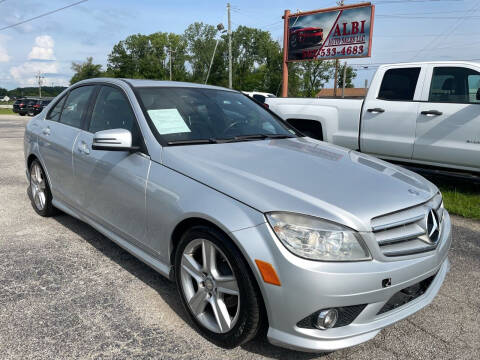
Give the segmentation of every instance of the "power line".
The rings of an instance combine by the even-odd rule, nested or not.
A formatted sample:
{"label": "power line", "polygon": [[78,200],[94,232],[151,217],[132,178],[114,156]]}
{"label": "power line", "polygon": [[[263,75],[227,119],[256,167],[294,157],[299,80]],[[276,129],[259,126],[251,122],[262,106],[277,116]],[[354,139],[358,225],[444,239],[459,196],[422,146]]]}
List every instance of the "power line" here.
{"label": "power line", "polygon": [[[430,42],[428,43],[412,56],[411,60],[415,59],[416,56],[429,48],[433,49],[438,43],[439,38],[444,40],[451,36],[465,20],[466,19],[459,19],[454,26],[450,27],[451,28],[447,27],[446,29]],[[469,8],[469,12],[473,11],[473,13],[475,13],[480,2],[480,1],[477,1],[474,6],[470,9]]]}
{"label": "power line", "polygon": [[463,16],[421,16],[413,15],[413,14],[408,16],[389,14],[377,14],[374,16],[379,17],[397,18],[409,20],[412,19],[429,19],[433,20],[440,19],[476,19],[480,18],[480,16],[471,15]]}
{"label": "power line", "polygon": [[89,0],[81,0],[58,9],[44,13],[40,15],[21,21],[17,23],[0,28],[0,31],[17,26],[34,20],[60,11],[80,4],[85,2]]}

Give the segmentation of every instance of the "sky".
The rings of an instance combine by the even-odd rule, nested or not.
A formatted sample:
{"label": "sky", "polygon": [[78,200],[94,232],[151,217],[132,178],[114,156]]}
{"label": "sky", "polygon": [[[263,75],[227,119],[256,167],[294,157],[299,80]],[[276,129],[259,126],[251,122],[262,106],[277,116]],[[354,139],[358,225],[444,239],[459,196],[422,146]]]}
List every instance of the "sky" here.
{"label": "sky", "polygon": [[[35,74],[41,72],[45,78],[44,85],[67,85],[72,75],[71,62],[84,62],[87,57],[92,56],[95,63],[106,65],[108,56],[114,44],[132,34],[148,34],[160,31],[182,33],[189,24],[197,21],[210,24],[227,23],[226,10],[226,1],[214,0],[89,0],[80,4],[18,26],[0,30],[0,86],[9,89],[36,84]],[[480,0],[378,0],[372,2],[376,7],[371,58],[349,59],[348,63],[356,68],[358,74],[354,85],[361,88],[366,80],[370,81],[377,64],[410,61],[443,60],[480,60]],[[283,41],[283,22],[281,18],[285,9],[307,11],[335,6],[337,1],[327,0],[232,0],[232,27],[243,25],[270,31],[274,40]],[[39,15],[74,3],[79,0],[0,0],[0,29]],[[345,1],[346,5],[360,1]]]}

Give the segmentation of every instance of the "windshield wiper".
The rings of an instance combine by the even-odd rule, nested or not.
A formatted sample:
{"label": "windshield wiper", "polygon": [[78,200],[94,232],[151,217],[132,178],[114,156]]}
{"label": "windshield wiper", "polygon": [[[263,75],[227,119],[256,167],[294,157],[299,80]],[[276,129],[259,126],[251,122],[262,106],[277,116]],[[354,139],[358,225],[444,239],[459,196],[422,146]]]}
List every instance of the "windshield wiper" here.
{"label": "windshield wiper", "polygon": [[206,144],[212,144],[217,143],[217,140],[212,138],[208,139],[199,139],[185,140],[181,140],[171,141],[167,142],[167,145],[172,146],[187,145]]}
{"label": "windshield wiper", "polygon": [[279,139],[292,138],[296,136],[285,134],[252,134],[250,135],[242,135],[236,136],[230,139],[225,139],[225,141],[230,142],[235,142],[252,140],[271,139]]}

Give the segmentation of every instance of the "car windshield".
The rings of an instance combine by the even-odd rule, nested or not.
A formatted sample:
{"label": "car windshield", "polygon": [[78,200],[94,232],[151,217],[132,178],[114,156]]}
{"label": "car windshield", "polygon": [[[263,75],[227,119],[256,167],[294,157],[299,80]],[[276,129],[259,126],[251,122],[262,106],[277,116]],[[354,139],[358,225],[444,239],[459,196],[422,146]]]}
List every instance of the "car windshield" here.
{"label": "car windshield", "polygon": [[169,145],[179,145],[201,143],[211,143],[225,141],[243,141],[270,138],[283,138],[296,136],[295,131],[284,124],[277,118],[245,95],[235,92],[223,90],[195,88],[155,87],[137,88],[138,97],[148,116],[150,124],[161,139]]}

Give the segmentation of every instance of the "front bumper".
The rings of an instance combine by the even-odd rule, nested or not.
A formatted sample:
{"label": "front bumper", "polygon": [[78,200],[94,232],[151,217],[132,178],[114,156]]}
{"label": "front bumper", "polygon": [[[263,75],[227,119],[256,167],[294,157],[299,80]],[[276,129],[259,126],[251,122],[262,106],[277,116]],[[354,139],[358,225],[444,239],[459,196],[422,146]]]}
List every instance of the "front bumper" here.
{"label": "front bumper", "polygon": [[[356,345],[372,338],[382,329],[415,313],[430,303],[438,292],[449,269],[447,254],[451,243],[451,226],[449,214],[445,212],[442,235],[435,250],[416,257],[400,257],[401,260],[387,262],[376,259],[371,261],[342,263],[331,263],[306,260],[291,254],[279,241],[267,223],[232,233],[241,246],[257,278],[265,303],[269,321],[268,339],[273,344],[297,350],[308,351],[329,351]],[[316,311],[327,308],[351,306],[361,304],[368,304],[350,325],[324,330],[297,327],[298,322]],[[424,294],[408,303],[388,312],[377,314],[394,294],[434,275],[436,276]],[[272,264],[276,270],[282,285],[278,286],[264,283],[254,263],[255,258]],[[383,288],[382,280],[391,278],[391,286]]]}

